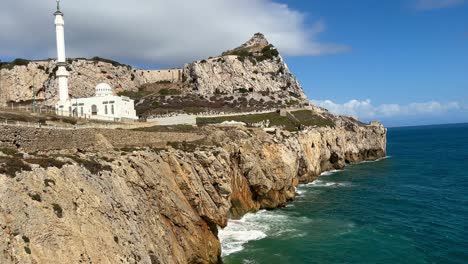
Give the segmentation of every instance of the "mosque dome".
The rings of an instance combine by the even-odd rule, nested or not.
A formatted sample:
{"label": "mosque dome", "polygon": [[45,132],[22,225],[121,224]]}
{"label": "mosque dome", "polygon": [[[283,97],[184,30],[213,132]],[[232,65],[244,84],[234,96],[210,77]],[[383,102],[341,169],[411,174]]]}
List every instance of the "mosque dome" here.
{"label": "mosque dome", "polygon": [[98,97],[107,96],[111,96],[113,95],[112,88],[109,84],[105,83],[101,83],[97,85],[95,89],[95,95]]}

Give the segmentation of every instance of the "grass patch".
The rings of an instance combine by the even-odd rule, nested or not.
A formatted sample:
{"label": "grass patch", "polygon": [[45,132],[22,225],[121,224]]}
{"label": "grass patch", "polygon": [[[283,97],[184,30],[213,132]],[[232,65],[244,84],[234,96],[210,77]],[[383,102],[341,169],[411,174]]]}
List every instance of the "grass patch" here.
{"label": "grass patch", "polygon": [[197,118],[197,124],[201,125],[214,124],[218,124],[226,121],[230,121],[243,122],[250,125],[262,122],[268,120],[270,121],[270,126],[279,126],[284,128],[289,131],[297,131],[299,128],[298,124],[290,118],[281,116],[277,113],[266,113],[264,114],[243,115],[237,116],[222,117],[202,118]]}
{"label": "grass patch", "polygon": [[170,89],[164,88],[159,91],[159,95],[164,96],[174,95],[178,95],[182,92],[180,90],[174,89]]}
{"label": "grass patch", "polygon": [[75,161],[78,164],[84,167],[85,168],[91,173],[95,175],[103,171],[112,171],[112,170],[111,166],[107,165],[103,165],[97,161],[93,159],[89,160],[80,158],[76,156],[65,156]]}
{"label": "grass patch", "polygon": [[130,98],[131,99],[135,100],[139,100],[148,95],[152,93],[148,92],[147,92],[143,90],[139,89],[138,91],[123,91],[118,93],[118,96],[125,96]]}
{"label": "grass patch", "polygon": [[335,122],[331,119],[326,118],[313,113],[313,111],[309,110],[299,110],[301,111],[296,111],[291,113],[302,125],[307,126],[329,127],[335,127]]}
{"label": "grass patch", "polygon": [[175,125],[173,126],[157,126],[133,129],[134,131],[153,132],[168,132],[185,133],[189,133],[198,131],[198,128],[191,125]]}
{"label": "grass patch", "polygon": [[[0,120],[6,119],[10,122],[12,121],[25,122],[45,124],[48,121],[60,122],[74,125],[77,124],[77,120],[73,118],[61,117],[59,117],[53,114],[49,114],[47,115],[45,114],[40,116],[34,115],[28,112],[16,111],[17,112],[10,111],[12,112],[3,111],[3,109],[1,113],[0,111]],[[22,103],[15,103],[15,105],[19,105]]]}
{"label": "grass patch", "polygon": [[1,158],[0,159],[0,174],[4,174],[10,177],[11,178],[15,178],[17,172],[26,171],[30,171],[32,170],[31,166],[23,162],[20,158],[14,157],[3,157]]}
{"label": "grass patch", "polygon": [[243,122],[250,125],[262,122],[268,120],[270,121],[270,126],[275,127],[282,127],[289,131],[297,131],[304,127],[314,126],[323,127],[329,126],[330,127],[334,127],[335,123],[330,119],[325,118],[315,114],[309,110],[303,110],[299,111],[296,111],[291,114],[292,115],[282,116],[278,113],[269,113],[261,114],[245,115],[222,117],[197,118],[197,125],[217,124],[222,123],[226,121],[232,121]]}
{"label": "grass patch", "polygon": [[11,156],[22,157],[22,153],[21,155],[16,149],[2,148],[0,148],[0,152],[1,152],[6,155]]}
{"label": "grass patch", "polygon": [[39,165],[41,167],[45,169],[52,167],[56,167],[60,169],[67,163],[65,162],[60,161],[53,158],[32,158],[24,160],[27,162],[27,163]]}

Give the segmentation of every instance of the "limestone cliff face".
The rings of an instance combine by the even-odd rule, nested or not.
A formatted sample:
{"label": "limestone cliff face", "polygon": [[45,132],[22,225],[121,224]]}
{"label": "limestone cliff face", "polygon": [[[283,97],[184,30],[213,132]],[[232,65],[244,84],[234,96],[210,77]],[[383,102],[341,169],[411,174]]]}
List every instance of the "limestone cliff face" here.
{"label": "limestone cliff face", "polygon": [[[55,77],[55,61],[32,61],[24,65],[19,65],[12,67],[4,67],[0,69],[0,103],[4,104],[9,101],[19,102],[20,101],[32,100],[34,93],[39,100],[50,99],[51,103],[55,103],[58,97],[57,92],[57,83]],[[70,64],[68,68],[70,72],[69,85],[69,91],[71,96],[76,97],[85,97],[94,95],[96,85],[102,82],[106,82],[113,87],[115,92],[127,90],[134,91],[141,85],[147,82],[141,71],[134,70],[129,66],[97,60],[72,59],[68,61]]]}
{"label": "limestone cliff face", "polygon": [[[260,209],[282,206],[295,197],[295,188],[299,183],[312,181],[324,170],[342,168],[346,162],[373,160],[384,156],[386,149],[386,130],[381,126],[366,126],[344,119],[339,119],[335,128],[314,128],[295,134],[279,130],[273,136],[260,129],[208,127],[209,132],[204,141],[206,147],[195,150],[143,150],[126,153],[109,149],[98,152],[73,154],[75,160],[63,152],[48,152],[49,156],[66,163],[62,168],[56,167],[43,168],[33,165],[33,171],[17,173],[15,177],[0,176],[0,263],[217,263],[220,259],[220,244],[217,238],[217,226],[225,226],[229,217],[240,217],[247,212]],[[99,169],[95,169],[78,160],[91,160],[102,165]]]}
{"label": "limestone cliff face", "polygon": [[[71,98],[94,96],[96,85],[102,82],[109,83],[116,93],[123,91],[135,91],[144,84],[153,83],[160,81],[180,82],[183,92],[190,94],[194,93],[206,96],[221,94],[228,95],[249,93],[253,95],[260,96],[265,100],[290,99],[305,101],[306,97],[298,81],[291,72],[276,48],[268,42],[263,34],[257,33],[254,37],[238,48],[226,52],[221,56],[187,64],[183,69],[163,70],[139,70],[116,62],[98,58],[88,59],[68,59],[70,76],[69,81],[69,90]],[[8,101],[16,102],[32,100],[35,94],[37,100],[47,100],[48,105],[53,105],[57,100],[57,83],[55,75],[56,61],[50,60],[48,61],[25,61],[19,64],[0,64],[0,105],[5,105]]]}
{"label": "limestone cliff face", "polygon": [[223,56],[195,62],[188,64],[184,67],[184,74],[187,87],[193,91],[204,95],[219,94],[230,94],[245,90],[250,92],[259,93],[268,93],[283,94],[287,97],[305,98],[303,91],[297,80],[292,74],[276,48],[269,43],[263,34],[257,33],[254,37],[244,44],[236,49],[225,52]]}

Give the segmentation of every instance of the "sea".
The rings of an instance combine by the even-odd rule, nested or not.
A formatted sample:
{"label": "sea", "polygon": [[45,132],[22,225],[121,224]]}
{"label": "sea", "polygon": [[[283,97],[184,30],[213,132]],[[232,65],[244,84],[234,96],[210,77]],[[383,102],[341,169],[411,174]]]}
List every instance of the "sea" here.
{"label": "sea", "polygon": [[248,214],[240,220],[232,220],[219,234],[222,244],[223,261],[227,264],[241,263],[246,264],[263,263],[267,264],[286,263],[468,263],[468,124],[395,128],[388,129],[388,157],[375,162],[365,162],[347,166],[344,170],[325,173],[314,182],[297,187],[298,198],[285,208]]}

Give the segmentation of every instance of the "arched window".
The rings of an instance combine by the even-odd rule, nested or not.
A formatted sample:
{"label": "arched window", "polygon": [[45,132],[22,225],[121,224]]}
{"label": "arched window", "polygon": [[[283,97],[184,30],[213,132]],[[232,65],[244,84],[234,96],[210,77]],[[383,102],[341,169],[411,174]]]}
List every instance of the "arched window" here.
{"label": "arched window", "polygon": [[96,105],[92,105],[91,108],[92,115],[97,115],[98,111],[98,110]]}

